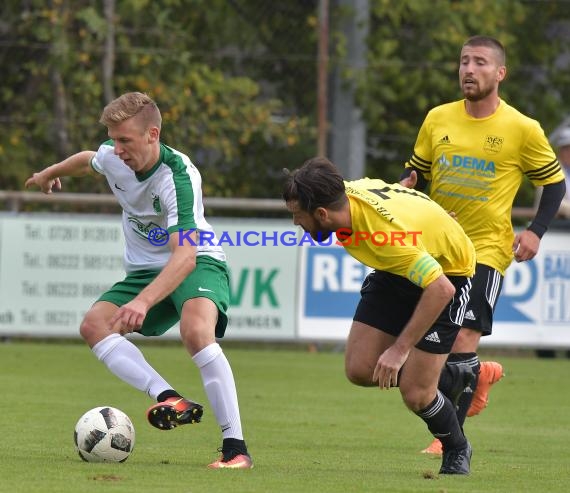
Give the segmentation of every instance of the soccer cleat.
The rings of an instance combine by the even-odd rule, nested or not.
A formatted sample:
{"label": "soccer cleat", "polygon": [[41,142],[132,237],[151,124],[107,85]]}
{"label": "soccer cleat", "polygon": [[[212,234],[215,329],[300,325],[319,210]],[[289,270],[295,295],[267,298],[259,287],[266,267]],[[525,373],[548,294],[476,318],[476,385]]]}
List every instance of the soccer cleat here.
{"label": "soccer cleat", "polygon": [[449,391],[449,395],[447,396],[451,401],[455,409],[457,409],[458,402],[466,387],[471,386],[475,380],[476,376],[471,367],[465,364],[454,364],[452,365],[448,364],[448,369],[452,372],[453,378],[453,383],[452,387]]}
{"label": "soccer cleat", "polygon": [[161,430],[169,430],[179,425],[196,423],[200,422],[203,412],[202,406],[189,400],[179,397],[171,397],[162,402],[160,402],[150,407],[147,411],[147,419],[151,425]]}
{"label": "soccer cleat", "polygon": [[215,469],[221,469],[225,468],[230,469],[249,469],[253,468],[253,462],[250,456],[246,454],[236,454],[232,450],[228,453],[223,452],[219,459],[212,463],[208,465],[208,468]]}
{"label": "soccer cleat", "polygon": [[464,447],[457,449],[451,449],[443,452],[442,465],[438,474],[447,474],[468,475],[470,472],[470,462],[472,454],[472,449],[470,443],[467,441]]}
{"label": "soccer cleat", "polygon": [[472,402],[468,410],[467,415],[469,418],[478,414],[488,405],[488,395],[491,386],[500,380],[503,376],[503,367],[499,362],[486,361],[481,363],[478,382],[473,397]]}
{"label": "soccer cleat", "polygon": [[429,446],[421,451],[421,453],[426,454],[438,455],[442,455],[443,451],[442,444],[440,440],[436,438],[432,442]]}

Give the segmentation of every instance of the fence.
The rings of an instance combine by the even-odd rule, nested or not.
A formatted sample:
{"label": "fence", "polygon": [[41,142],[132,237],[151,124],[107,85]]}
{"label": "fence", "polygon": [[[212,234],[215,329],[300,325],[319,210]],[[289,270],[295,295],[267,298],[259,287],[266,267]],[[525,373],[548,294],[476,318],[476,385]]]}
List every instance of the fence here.
{"label": "fence", "polygon": [[[118,206],[116,198],[111,194],[94,194],[84,193],[80,194],[70,193],[61,193],[45,194],[37,192],[5,191],[0,191],[0,201],[6,204],[6,210],[16,213],[22,211],[24,204],[35,203],[68,204],[98,206]],[[279,199],[220,198],[213,197],[204,199],[205,206],[218,210],[275,211],[286,211],[283,201]]]}
{"label": "fence", "polygon": [[[34,203],[70,204],[116,206],[117,202],[113,194],[94,194],[84,193],[80,194],[64,193],[45,194],[37,192],[7,191],[0,191],[0,202],[6,203],[6,210],[16,213],[22,211],[23,204]],[[205,206],[217,210],[273,211],[286,212],[283,201],[279,199],[230,198],[218,197],[206,197],[204,200]],[[512,218],[530,219],[535,214],[535,209],[530,207],[514,207],[512,213]]]}

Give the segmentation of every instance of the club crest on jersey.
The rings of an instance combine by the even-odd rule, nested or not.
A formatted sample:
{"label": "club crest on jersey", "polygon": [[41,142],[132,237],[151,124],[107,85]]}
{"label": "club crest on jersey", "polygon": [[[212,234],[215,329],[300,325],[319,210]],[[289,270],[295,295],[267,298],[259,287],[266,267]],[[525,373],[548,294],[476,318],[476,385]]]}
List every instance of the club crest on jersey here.
{"label": "club crest on jersey", "polygon": [[505,138],[491,135],[488,135],[485,137],[484,150],[490,153],[497,153],[501,151],[503,142]]}
{"label": "club crest on jersey", "polygon": [[162,213],[161,212],[160,198],[158,194],[152,193],[152,204],[154,211],[158,214]]}

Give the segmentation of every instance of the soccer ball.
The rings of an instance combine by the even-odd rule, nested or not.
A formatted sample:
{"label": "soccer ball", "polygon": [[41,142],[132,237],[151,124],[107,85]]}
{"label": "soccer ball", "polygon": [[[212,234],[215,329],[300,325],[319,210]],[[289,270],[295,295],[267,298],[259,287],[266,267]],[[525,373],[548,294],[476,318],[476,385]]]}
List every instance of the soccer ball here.
{"label": "soccer ball", "polygon": [[127,415],[118,409],[108,406],[94,408],[86,412],[78,421],[75,427],[74,438],[75,447],[80,457],[86,462],[124,462],[132,452],[135,444],[135,428]]}

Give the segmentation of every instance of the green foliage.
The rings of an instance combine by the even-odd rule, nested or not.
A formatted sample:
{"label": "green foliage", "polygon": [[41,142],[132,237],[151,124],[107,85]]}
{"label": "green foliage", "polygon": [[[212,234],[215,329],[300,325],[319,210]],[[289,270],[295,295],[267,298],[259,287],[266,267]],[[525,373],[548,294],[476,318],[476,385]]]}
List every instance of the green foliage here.
{"label": "green foliage", "polygon": [[[547,132],[552,130],[569,111],[563,102],[570,100],[568,80],[570,76],[570,64],[563,58],[568,56],[567,40],[563,34],[568,32],[570,13],[563,2],[529,2],[513,0],[481,0],[476,2],[404,0],[379,0],[371,3],[372,8],[367,69],[361,74],[359,99],[367,125],[371,158],[368,162],[368,172],[394,181],[398,178],[404,162],[410,157],[419,127],[429,109],[442,103],[462,98],[457,75],[459,54],[464,40],[475,34],[486,34],[499,38],[506,47],[509,75],[501,89],[502,97],[526,114],[540,121]],[[528,193],[524,193],[525,201],[528,205]]]}
{"label": "green foliage", "polygon": [[[232,36],[244,30],[244,21],[228,2],[217,0],[206,3],[173,1],[157,2],[128,0],[116,3],[115,22],[115,57],[113,83],[115,95],[134,90],[145,92],[155,99],[164,113],[164,142],[188,154],[203,171],[206,191],[212,195],[275,196],[280,186],[274,178],[278,170],[289,165],[287,153],[303,147],[303,154],[313,153],[314,125],[306,110],[292,112],[279,95],[269,97],[261,92],[260,82],[271,79],[269,70],[264,78],[257,70],[245,76],[231,67],[211,59],[225,50],[234,52],[240,48]],[[106,136],[105,129],[97,123],[105,102],[101,67],[103,62],[107,25],[102,6],[83,0],[69,4],[57,1],[48,8],[41,2],[29,2],[22,12],[11,9],[6,21],[12,21],[6,34],[9,48],[18,47],[18,53],[5,51],[1,55],[10,60],[4,82],[7,89],[0,93],[0,101],[9,121],[9,131],[0,135],[0,188],[18,189],[32,172],[85,148],[94,149]],[[106,183],[68,179],[65,186],[67,191],[106,191]],[[270,30],[270,18],[266,24],[250,27],[249,38],[259,39],[251,33],[260,26]]]}
{"label": "green foliage", "polygon": [[[116,3],[111,27],[105,15],[105,2],[77,1],[5,0],[0,9],[0,61],[2,65],[0,155],[0,189],[21,189],[26,176],[79,150],[94,148],[107,137],[105,129],[97,123],[103,106],[108,102],[103,69],[110,27],[114,28],[114,59],[110,85],[115,96],[130,90],[145,91],[155,98],[164,113],[163,141],[187,153],[203,171],[206,193],[218,196],[274,197],[279,195],[281,169],[295,167],[316,152],[318,1],[270,2],[263,0],[124,0]],[[367,172],[394,181],[411,152],[419,126],[430,107],[461,97],[457,79],[458,58],[462,42],[470,35],[481,33],[497,36],[507,47],[509,74],[502,88],[502,96],[520,110],[539,120],[549,133],[566,114],[570,97],[569,31],[570,14],[564,1],[486,0],[463,2],[452,0],[372,0],[366,70],[344,69],[343,77],[358,82],[358,98],[368,129]],[[348,2],[330,2],[330,71],[340,65],[347,50],[347,37],[341,31],[342,22],[353,10]],[[108,191],[105,181],[66,180],[65,191]],[[522,199],[528,206],[529,190],[522,190]]]}

